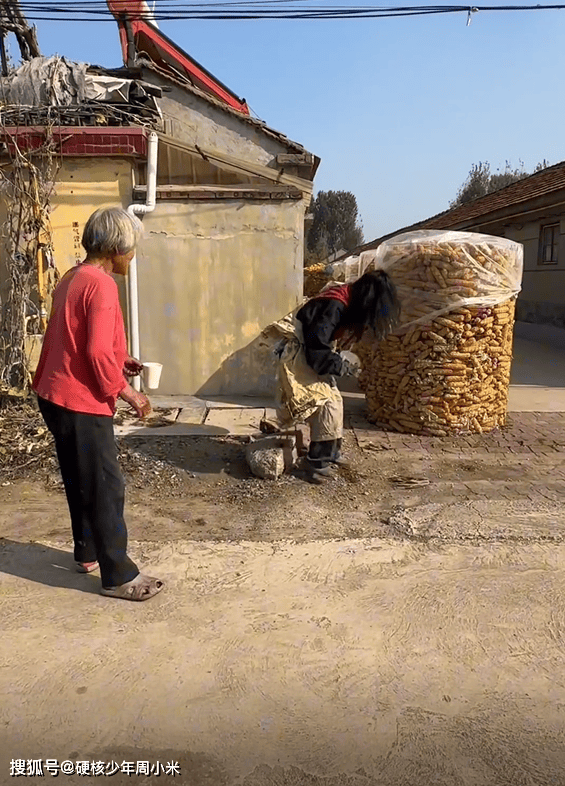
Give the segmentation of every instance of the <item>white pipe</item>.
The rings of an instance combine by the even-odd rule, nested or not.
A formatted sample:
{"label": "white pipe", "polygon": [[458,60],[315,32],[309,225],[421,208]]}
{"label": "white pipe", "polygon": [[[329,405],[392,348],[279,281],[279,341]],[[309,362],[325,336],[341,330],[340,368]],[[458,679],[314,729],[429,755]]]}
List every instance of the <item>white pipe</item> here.
{"label": "white pipe", "polygon": [[[154,211],[156,204],[158,143],[158,135],[154,132],[150,132],[148,140],[147,169],[147,183],[146,204],[133,203],[126,210],[132,215],[138,214],[143,215]],[[138,294],[137,258],[135,254],[130,263],[128,274],[128,286],[130,341],[130,348],[132,357],[140,359],[139,305]],[[136,390],[140,390],[140,377],[134,377],[133,386]]]}

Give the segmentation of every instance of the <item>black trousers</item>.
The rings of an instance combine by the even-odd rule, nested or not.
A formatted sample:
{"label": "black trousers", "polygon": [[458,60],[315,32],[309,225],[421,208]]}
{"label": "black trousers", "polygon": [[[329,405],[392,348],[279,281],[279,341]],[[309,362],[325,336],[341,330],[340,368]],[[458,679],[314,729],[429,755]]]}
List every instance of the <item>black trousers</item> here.
{"label": "black trousers", "polygon": [[307,458],[310,464],[315,468],[321,469],[326,467],[331,463],[337,460],[341,456],[342,438],[337,440],[317,441],[310,442]]}
{"label": "black trousers", "polygon": [[42,398],[38,398],[39,407],[48,428],[53,435],[70,513],[74,543],[74,559],[80,562],[99,562],[103,587],[117,586],[135,578],[139,572],[137,566],[127,555],[127,531],[124,519],[125,483],[119,466],[113,428],[113,419],[109,417],[77,413],[58,406]]}

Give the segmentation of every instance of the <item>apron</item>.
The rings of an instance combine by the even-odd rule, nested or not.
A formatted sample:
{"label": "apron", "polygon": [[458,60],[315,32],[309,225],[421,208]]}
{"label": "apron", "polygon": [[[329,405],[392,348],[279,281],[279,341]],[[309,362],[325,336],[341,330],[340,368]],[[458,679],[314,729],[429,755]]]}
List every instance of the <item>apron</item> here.
{"label": "apron", "polygon": [[270,325],[262,334],[274,342],[273,351],[278,358],[277,415],[279,428],[288,428],[307,420],[317,413],[326,404],[339,405],[342,409],[342,397],[333,378],[322,378],[307,364],[301,323],[295,316],[302,307],[302,303],[297,309],[279,321]]}

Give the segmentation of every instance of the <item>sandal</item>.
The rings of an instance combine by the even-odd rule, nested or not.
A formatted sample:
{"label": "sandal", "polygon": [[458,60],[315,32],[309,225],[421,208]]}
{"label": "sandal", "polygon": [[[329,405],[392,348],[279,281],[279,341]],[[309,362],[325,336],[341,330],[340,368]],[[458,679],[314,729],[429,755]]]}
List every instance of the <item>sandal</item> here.
{"label": "sandal", "polygon": [[134,601],[144,601],[153,597],[159,593],[164,587],[164,582],[155,578],[139,574],[134,579],[119,586],[106,588],[102,587],[101,594],[105,596]]}
{"label": "sandal", "polygon": [[89,573],[97,569],[99,565],[97,561],[92,562],[76,562],[76,568],[77,572],[82,573]]}

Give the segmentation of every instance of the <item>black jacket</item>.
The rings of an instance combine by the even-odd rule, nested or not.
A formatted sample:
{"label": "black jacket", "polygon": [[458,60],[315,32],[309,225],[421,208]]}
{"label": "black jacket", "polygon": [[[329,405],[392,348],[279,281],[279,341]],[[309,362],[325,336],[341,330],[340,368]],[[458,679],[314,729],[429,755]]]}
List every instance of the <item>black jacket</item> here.
{"label": "black jacket", "polygon": [[344,314],[346,307],[341,301],[331,298],[314,298],[306,303],[297,313],[297,319],[302,323],[306,358],[308,365],[319,375],[329,375],[340,376],[343,362],[339,354],[333,351],[331,345],[334,339],[334,335]]}

